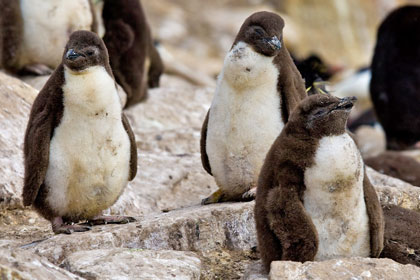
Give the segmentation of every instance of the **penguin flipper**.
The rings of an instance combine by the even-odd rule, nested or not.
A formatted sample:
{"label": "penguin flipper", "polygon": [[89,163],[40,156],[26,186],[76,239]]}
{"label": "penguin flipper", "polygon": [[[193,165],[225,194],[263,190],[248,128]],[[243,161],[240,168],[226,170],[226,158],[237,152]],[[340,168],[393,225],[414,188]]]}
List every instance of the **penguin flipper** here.
{"label": "penguin flipper", "polygon": [[137,159],[138,161],[137,154],[137,148],[134,134],[130,125],[127,118],[123,112],[122,115],[122,121],[124,128],[126,131],[128,135],[130,142],[130,168],[129,181],[133,180],[136,175],[137,171]]}
{"label": "penguin flipper", "polygon": [[164,67],[163,62],[157,49],[154,45],[153,42],[150,42],[149,54],[150,62],[151,62],[150,67],[148,71],[148,85],[150,88],[154,88],[159,86],[159,81],[162,74],[164,70]]}
{"label": "penguin flipper", "polygon": [[211,167],[209,161],[208,156],[206,152],[206,145],[207,131],[209,116],[210,108],[206,116],[202,127],[201,134],[200,144],[201,158],[202,164],[205,170],[211,175],[212,175]]}
{"label": "penguin flipper", "polygon": [[370,237],[371,257],[378,257],[383,249],[384,245],[384,230],[385,224],[382,210],[377,194],[368,177],[366,171],[366,167],[365,167],[363,184],[364,198],[369,219]]}
{"label": "penguin flipper", "polygon": [[318,249],[318,233],[310,217],[307,213],[299,196],[297,189],[289,186],[283,187],[277,186],[269,191],[267,195],[267,204],[266,209],[269,226],[281,243],[282,251],[282,260],[301,261],[299,262],[313,261]]}
{"label": "penguin flipper", "polygon": [[60,123],[63,112],[63,97],[62,86],[64,83],[64,71],[61,64],[55,71],[42,89],[33,103],[24,139],[24,158],[25,170],[23,192],[23,204],[27,206],[31,205],[36,199],[39,190],[44,181],[49,163],[49,159],[50,141],[53,136],[54,129]]}
{"label": "penguin flipper", "polygon": [[132,47],[135,39],[135,34],[131,26],[125,23],[120,19],[116,20],[113,20],[106,22],[106,32],[104,37],[104,41],[108,49],[110,54],[119,54],[120,56]]}
{"label": "penguin flipper", "polygon": [[304,81],[300,73],[289,56],[290,62],[291,63],[285,64],[289,66],[283,70],[281,75],[279,75],[278,86],[278,90],[281,95],[281,110],[284,124],[286,123],[291,113],[294,109],[302,100],[308,96],[306,92],[305,85]]}

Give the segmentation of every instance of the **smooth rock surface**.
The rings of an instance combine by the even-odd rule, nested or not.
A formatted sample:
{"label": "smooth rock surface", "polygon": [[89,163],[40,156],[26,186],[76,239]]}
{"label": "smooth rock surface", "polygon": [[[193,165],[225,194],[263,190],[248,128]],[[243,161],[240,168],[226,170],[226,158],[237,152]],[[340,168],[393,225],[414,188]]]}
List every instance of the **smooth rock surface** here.
{"label": "smooth rock surface", "polygon": [[18,249],[15,248],[12,252],[11,250],[0,249],[0,279],[19,279],[32,280],[45,279],[82,279],[82,278],[54,265],[43,258],[24,250]]}
{"label": "smooth rock surface", "polygon": [[193,252],[170,251],[164,250],[160,251],[156,251],[136,249],[111,249],[107,250],[101,249],[96,250],[80,251],[72,254],[65,260],[61,266],[71,272],[89,280],[100,279],[108,280],[113,279],[140,279],[161,280],[178,279],[183,280],[196,279],[200,279],[200,260]]}
{"label": "smooth rock surface", "polygon": [[277,261],[272,263],[269,278],[271,280],[300,280],[315,279],[354,280],[364,279],[375,280],[381,280],[385,279],[390,280],[418,280],[420,277],[420,268],[412,265],[402,265],[389,259],[375,259],[355,257],[356,258],[338,259],[319,262],[305,262],[305,263],[285,261]]}
{"label": "smooth rock surface", "polygon": [[35,244],[27,249],[47,258],[54,263],[59,263],[74,252],[82,250],[121,248],[161,250],[176,250],[202,252],[222,249],[231,250],[249,250],[256,245],[256,234],[254,222],[253,202],[246,203],[225,203],[218,205],[198,206],[190,207],[161,214],[149,215],[143,218],[139,217],[139,222],[122,225],[110,225],[93,227],[92,231],[81,233],[74,233],[70,235],[56,235],[42,242]]}
{"label": "smooth rock surface", "polygon": [[21,207],[21,198],[20,198],[24,172],[23,163],[23,140],[31,105],[38,92],[31,87],[17,79],[0,72],[0,165],[0,208],[12,208]]}

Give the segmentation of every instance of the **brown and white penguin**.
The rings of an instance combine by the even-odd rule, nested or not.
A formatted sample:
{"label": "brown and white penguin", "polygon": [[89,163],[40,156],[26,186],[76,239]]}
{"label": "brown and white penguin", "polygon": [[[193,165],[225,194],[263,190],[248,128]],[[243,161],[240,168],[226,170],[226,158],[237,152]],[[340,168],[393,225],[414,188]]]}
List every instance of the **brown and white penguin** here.
{"label": "brown and white penguin", "polygon": [[88,226],[68,224],[82,220],[91,220],[92,224],[107,223],[122,223],[133,221],[132,217],[114,216],[99,216],[101,211],[111,206],[118,199],[128,182],[135,177],[137,169],[137,154],[134,136],[127,119],[122,112],[121,106],[112,72],[109,63],[107,50],[102,40],[94,33],[87,31],[77,31],[72,34],[66,46],[61,63],[51,76],[35,100],[32,107],[24,141],[25,171],[23,201],[25,206],[32,205],[42,216],[51,221],[54,233],[68,233],[89,230]]}
{"label": "brown and white penguin", "polygon": [[96,31],[96,22],[93,10],[93,5],[90,0],[45,0],[41,1],[35,0],[0,0],[0,66],[13,73],[49,74],[61,63],[62,51],[72,32],[78,30],[87,30]]}
{"label": "brown and white penguin", "polygon": [[265,268],[269,271],[270,263],[275,260],[308,261],[354,256],[369,257],[378,257],[383,247],[384,224],[382,211],[377,195],[366,174],[363,161],[355,143],[346,131],[346,122],[355,98],[339,98],[325,94],[315,94],[303,100],[291,115],[288,122],[268,153],[260,174],[255,207],[255,215],[259,250]]}
{"label": "brown and white penguin", "polygon": [[147,97],[147,87],[159,87],[159,80],[163,70],[163,64],[159,54],[153,43],[149,26],[139,0],[104,0],[104,5],[102,15],[106,32],[103,39],[109,52],[111,66],[115,75],[116,80],[123,88],[127,95],[127,100],[126,107],[142,101]]}
{"label": "brown and white penguin", "polygon": [[225,201],[248,199],[254,197],[258,176],[266,154],[273,142],[282,130],[292,110],[306,95],[305,88],[303,80],[283,42],[283,34],[284,20],[276,14],[268,12],[257,12],[247,18],[240,29],[231,49],[225,59],[222,71],[218,78],[216,93],[202,128],[201,139],[201,156],[203,166],[208,173],[214,176],[219,189],[209,197],[203,200],[203,204]]}

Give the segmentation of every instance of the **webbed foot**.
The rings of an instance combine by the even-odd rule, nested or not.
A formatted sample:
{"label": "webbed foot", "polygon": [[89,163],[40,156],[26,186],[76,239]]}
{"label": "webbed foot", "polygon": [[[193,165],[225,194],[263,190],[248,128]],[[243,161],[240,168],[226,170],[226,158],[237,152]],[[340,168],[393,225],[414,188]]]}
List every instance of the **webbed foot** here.
{"label": "webbed foot", "polygon": [[92,226],[98,225],[115,224],[125,224],[133,222],[137,221],[136,220],[136,219],[130,216],[105,216],[101,215],[89,220],[88,220],[87,224],[88,224]]}
{"label": "webbed foot", "polygon": [[218,190],[213,193],[213,194],[206,198],[201,201],[201,204],[204,205],[210,204],[223,202],[226,201],[226,197],[222,190],[219,188]]}

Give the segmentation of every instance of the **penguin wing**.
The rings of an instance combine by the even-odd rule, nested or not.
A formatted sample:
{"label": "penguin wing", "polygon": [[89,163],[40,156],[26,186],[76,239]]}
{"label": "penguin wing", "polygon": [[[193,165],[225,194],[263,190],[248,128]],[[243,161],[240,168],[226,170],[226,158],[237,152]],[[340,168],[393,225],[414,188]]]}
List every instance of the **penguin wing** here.
{"label": "penguin wing", "polygon": [[22,15],[20,7],[20,1],[0,0],[0,68],[4,68],[12,72],[17,72],[15,71],[19,69],[15,69],[17,61],[19,58],[19,49],[20,43],[22,39],[23,33],[23,22]]}
{"label": "penguin wing", "polygon": [[49,163],[50,141],[53,135],[55,127],[60,123],[63,112],[63,97],[62,86],[64,82],[63,66],[61,64],[51,76],[36,98],[32,106],[31,112],[26,130],[24,141],[24,158],[25,170],[23,192],[23,204],[26,206],[31,205],[35,200],[38,194],[39,188],[43,184]]}
{"label": "penguin wing", "polygon": [[123,112],[122,115],[122,121],[124,128],[126,131],[128,135],[130,142],[130,152],[131,156],[130,157],[130,168],[129,181],[133,180],[136,175],[137,171],[137,148],[135,140],[135,137],[127,118]]}
{"label": "penguin wing", "polygon": [[207,131],[210,108],[209,110],[206,116],[202,127],[201,134],[200,144],[201,158],[202,164],[205,170],[211,175],[212,175],[211,168],[209,161],[208,156],[206,152],[206,145]]}
{"label": "penguin wing", "polygon": [[380,254],[384,246],[384,230],[385,224],[382,210],[377,194],[368,177],[366,171],[366,165],[365,167],[363,185],[364,194],[364,198],[366,206],[369,219],[370,237],[371,257],[379,257]]}
{"label": "penguin wing", "polygon": [[305,88],[305,84],[299,72],[293,62],[290,62],[288,68],[285,68],[279,78],[278,85],[279,92],[281,96],[282,103],[282,115],[284,123],[287,122],[290,115],[293,110],[307,95]]}
{"label": "penguin wing", "polygon": [[286,187],[276,186],[269,191],[267,195],[267,202],[266,209],[269,226],[281,243],[282,251],[282,260],[301,261],[299,262],[309,261],[313,261],[318,249],[318,233],[309,215],[307,214],[296,188],[290,186]]}
{"label": "penguin wing", "polygon": [[131,26],[125,23],[121,19],[115,20],[106,21],[105,19],[106,32],[103,39],[108,49],[110,54],[121,54],[125,52],[132,47],[135,39],[135,34]]}

